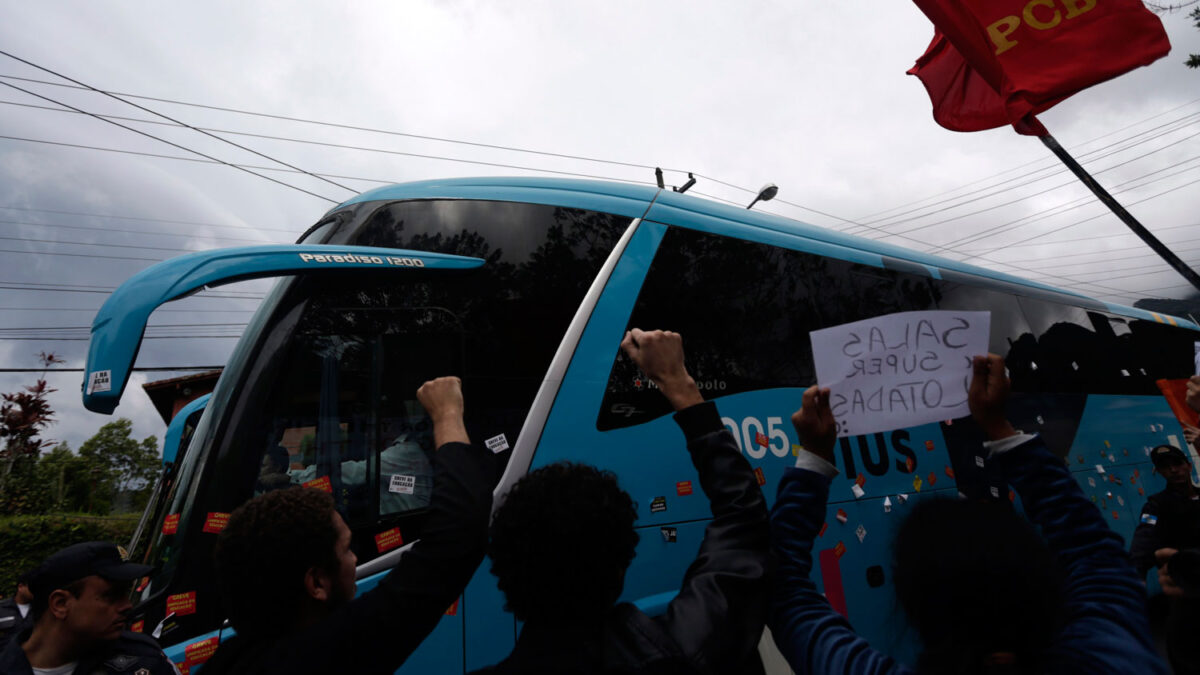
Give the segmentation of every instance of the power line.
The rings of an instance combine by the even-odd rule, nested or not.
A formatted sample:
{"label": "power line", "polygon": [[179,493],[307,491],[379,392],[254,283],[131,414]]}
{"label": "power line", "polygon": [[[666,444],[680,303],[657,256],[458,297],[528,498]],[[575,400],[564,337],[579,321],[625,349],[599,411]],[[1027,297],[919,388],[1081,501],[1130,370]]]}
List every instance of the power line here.
{"label": "power line", "polygon": [[[889,234],[878,239],[882,239],[900,234],[908,234],[1008,206],[1066,187],[1076,185],[1079,181],[1071,180],[1028,195],[963,214]],[[1177,144],[1191,139],[1200,136],[1200,132],[1191,135],[1146,153],[1109,167],[1092,172],[1096,176],[1121,166],[1164,150]],[[940,208],[923,215],[903,219],[889,223],[888,226],[900,224],[970,204],[971,202]],[[1007,191],[1000,191],[991,193],[972,201],[977,201],[1002,194]],[[1170,168],[1199,159],[1200,157],[1194,157],[1166,168]],[[1022,187],[1044,179],[1038,179],[1015,187]],[[1151,175],[1166,169],[1159,169],[1142,177]],[[995,231],[989,231],[986,236],[995,236]]]}
{"label": "power line", "polygon": [[[265,228],[259,228],[242,225],[235,225],[221,224],[199,221],[176,220],[123,215],[105,214],[49,209],[0,205],[0,209],[26,211],[99,218],[103,218],[171,224],[238,229],[249,229],[259,231],[271,231],[288,233],[293,235],[297,234],[297,229]],[[144,232],[148,234],[172,234],[166,233]],[[13,139],[17,140],[29,140],[27,139]]]}
{"label": "power line", "polygon": [[[102,93],[113,94],[124,97],[155,101],[245,115],[328,127],[403,137],[550,157],[641,169],[649,171],[659,167],[646,164],[563,153],[425,135],[257,112],[133,94],[95,90]],[[538,168],[453,158],[437,155],[427,155],[391,151],[395,154],[522,170],[642,184],[654,184],[649,181],[633,180],[588,174],[555,171]],[[10,79],[75,89],[83,88],[61,83],[9,75],[0,75],[0,79]],[[849,223],[854,222],[800,204],[776,199],[788,205]],[[691,172],[697,177],[753,194],[755,191],[702,174]],[[376,152],[380,149],[319,143],[302,139],[277,138],[296,142],[313,143]],[[276,137],[232,131],[205,129],[214,132],[270,138]],[[664,171],[683,174],[690,173],[683,169],[662,167]],[[739,205],[735,202],[710,195],[703,196]],[[331,177],[364,180],[327,174],[318,174]],[[148,123],[160,123],[147,120],[139,120]]]}
{"label": "power line", "polygon": [[[907,218],[892,219],[905,215],[964,198],[1028,177],[1027,175],[1018,176],[953,197],[938,201],[928,205],[869,222],[873,224],[881,224],[885,227],[912,221],[962,206],[1049,179],[1054,176],[1069,172],[1066,168],[1060,167],[1047,175],[1032,179],[1020,184],[964,201],[958,204],[952,204]],[[1191,118],[1196,118],[1186,124],[1110,152],[1097,156],[1089,157],[1103,150],[1136,138],[1139,134],[1081,155],[1080,160],[1087,158],[1088,163],[1094,162],[1133,148],[1141,144],[1179,130],[1200,120],[1200,111],[1162,126],[1166,126]],[[1092,172],[1096,175],[1109,171],[1160,151],[1199,135],[1199,133],[1173,142],[1144,154]],[[1053,165],[1034,171],[1034,173],[1055,169]],[[1054,188],[1071,185],[1076,181],[1071,181]],[[1034,197],[1049,190],[1046,190],[1024,198]],[[1162,127],[1157,127],[1142,133],[1146,133]]]}
{"label": "power line", "polygon": [[311,173],[278,159],[182,122],[166,115],[113,94],[103,91],[53,70],[0,50],[1,54],[37,69],[73,83],[93,92],[99,93],[118,101],[197,132],[288,168],[296,170],[335,186],[357,194],[357,191],[328,179]]}
{"label": "power line", "polygon": [[[528,149],[524,148],[411,133],[309,119],[223,107],[141,95],[97,90],[103,93],[138,99],[206,109],[277,120],[295,122],[335,128],[446,143],[567,159],[584,161],[649,170],[654,170],[655,166],[643,164],[564,153]],[[84,88],[60,83],[8,75],[0,75],[0,79],[11,79],[74,89]],[[665,172],[688,173],[684,170],[664,168]]]}
{"label": "power line", "polygon": [[[962,251],[955,247],[970,244],[1007,233],[1053,216],[1061,215],[1074,209],[1101,204],[1089,195],[1085,195],[995,226],[983,232],[970,234],[940,245],[933,245],[928,251],[947,250]],[[1182,169],[1145,182],[1139,185],[1130,185],[1164,171],[1199,160],[1199,155],[1117,184],[1110,191],[1111,195],[1122,194],[1200,168],[1195,166]],[[1008,248],[1006,244],[986,249],[992,251]],[[1096,217],[1100,217],[1110,212],[1104,211]]]}
{"label": "power line", "polygon": [[335,204],[337,201],[302,188],[256,172],[167,140],[100,116],[80,109],[70,105],[33,92],[8,82],[0,81],[0,85],[6,86],[23,92],[27,94],[76,111],[105,122],[185,151],[211,160],[281,185]]}
{"label": "power line", "polygon": [[0,224],[8,224],[44,228],[68,229],[90,231],[99,231],[109,233],[120,233],[191,238],[201,238],[222,241],[250,242],[257,244],[283,243],[284,242],[265,241],[261,239],[230,237],[211,235],[198,235],[194,233],[156,232],[98,226],[68,225],[49,223],[41,223],[37,222],[4,220],[0,219]]}
{"label": "power line", "polygon": [[[981,178],[952,189],[940,192],[884,210],[861,216],[858,220],[867,220],[901,208],[921,203],[940,196],[949,194],[977,184],[991,180],[1012,172],[1021,170],[1037,164],[1047,165],[1034,171],[1043,171],[1057,166],[1052,157],[1043,157]],[[1200,97],[1188,102],[1107,133],[1078,144],[1082,147],[1129,129],[1149,121],[1195,104],[1200,102]],[[1080,157],[1085,157],[1090,154],[1114,145],[1114,143],[1086,153]]]}

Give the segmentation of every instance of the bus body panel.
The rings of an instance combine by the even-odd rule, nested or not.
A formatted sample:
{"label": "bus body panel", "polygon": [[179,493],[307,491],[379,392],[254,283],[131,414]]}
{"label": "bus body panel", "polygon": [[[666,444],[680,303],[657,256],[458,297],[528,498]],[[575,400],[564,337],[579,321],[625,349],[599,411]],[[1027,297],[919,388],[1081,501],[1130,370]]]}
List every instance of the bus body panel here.
{"label": "bus body panel", "polygon": [[[623,359],[618,345],[627,327],[679,329],[690,357],[716,351],[728,335],[730,344],[771,345],[767,351],[743,350],[786,373],[777,377],[741,373],[749,361],[705,362],[694,374],[756,473],[770,504],[779,479],[801,450],[789,418],[811,378],[807,330],[857,318],[909,309],[978,309],[992,311],[991,350],[1010,356],[1016,392],[1009,406],[1016,427],[1043,435],[1053,450],[1066,457],[1077,480],[1114,528],[1128,540],[1146,496],[1162,489],[1145,456],[1149,446],[1179,440],[1178,424],[1163,398],[1149,387],[1147,371],[1122,366],[1108,347],[1157,345],[1174,356],[1197,328],[1191,321],[1097,301],[1064,291],[889,245],[831,232],[778,217],[637,186],[560,180],[483,178],[425,182],[377,189],[346,203],[368,214],[386,209],[391,199],[471,199],[592,209],[643,220],[631,222],[571,323],[572,336],[560,345],[533,405],[548,407],[543,425],[526,419],[498,497],[524,471],[562,460],[585,462],[613,471],[637,504],[640,541],[621,596],[654,614],[664,611],[696,553],[710,514],[679,430],[650,387]],[[967,418],[839,440],[825,527],[815,543],[813,580],[875,647],[913,664],[917,645],[895,605],[890,566],[891,538],[906,509],[921,499],[967,496],[1021,500],[990,473],[973,425]],[[456,606],[400,672],[459,672],[492,664],[509,654],[518,630],[484,561]],[[238,347],[201,426],[228,427],[230,396],[256,377],[250,343]],[[786,316],[738,313],[742,300],[769,297],[776,288],[817,306],[802,309],[803,328],[790,328]],[[1063,355],[1050,338],[1069,341],[1081,335],[1114,362],[1102,368],[1084,346]],[[281,283],[254,321],[266,322],[285,291]],[[720,275],[722,255],[737,263],[734,274]],[[857,500],[849,488],[860,475],[865,496]],[[246,334],[257,345],[263,341],[261,324]],[[764,308],[800,307],[770,300]],[[362,592],[382,576],[359,581]],[[1150,372],[1176,360],[1158,359]],[[1189,375],[1172,365],[1171,377]],[[761,334],[767,342],[744,342]]]}

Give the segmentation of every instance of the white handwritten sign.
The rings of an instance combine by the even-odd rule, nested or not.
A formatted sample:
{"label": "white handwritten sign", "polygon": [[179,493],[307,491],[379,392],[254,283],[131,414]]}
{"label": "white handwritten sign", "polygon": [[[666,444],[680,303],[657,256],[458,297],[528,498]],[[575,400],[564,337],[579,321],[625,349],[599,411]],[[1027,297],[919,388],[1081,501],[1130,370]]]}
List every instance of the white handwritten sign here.
{"label": "white handwritten sign", "polygon": [[819,384],[831,389],[830,407],[837,421],[839,437],[863,435],[960,417],[969,414],[967,395],[972,372],[972,356],[987,354],[990,312],[921,311],[892,314],[810,332]]}

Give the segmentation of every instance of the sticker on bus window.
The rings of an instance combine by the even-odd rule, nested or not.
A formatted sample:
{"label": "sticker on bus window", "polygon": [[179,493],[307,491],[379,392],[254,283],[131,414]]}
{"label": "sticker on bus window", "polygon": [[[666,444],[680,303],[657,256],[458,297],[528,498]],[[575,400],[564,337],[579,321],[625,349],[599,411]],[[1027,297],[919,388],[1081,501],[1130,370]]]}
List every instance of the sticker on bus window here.
{"label": "sticker on bus window", "polygon": [[823,537],[828,528],[828,523],[824,522],[818,534],[818,537]]}
{"label": "sticker on bus window", "polygon": [[390,493],[405,494],[412,495],[415,491],[415,476],[411,475],[397,474],[391,475],[388,489]]}
{"label": "sticker on bus window", "polygon": [[864,541],[867,534],[866,528],[861,524],[859,524],[855,531],[855,533],[861,544]]}
{"label": "sticker on bus window", "polygon": [[214,637],[216,636],[193,643],[185,647],[185,663],[189,665],[197,665],[205,662],[211,658],[217,649],[219,642],[219,637]]}
{"label": "sticker on bus window", "polygon": [[913,487],[915,492],[919,493],[923,485],[923,481],[919,475],[914,477],[913,482]]}
{"label": "sticker on bus window", "polygon": [[937,481],[937,477],[935,472],[931,471],[927,479],[928,484],[931,486],[935,485]]}
{"label": "sticker on bus window", "polygon": [[509,448],[509,445],[504,434],[502,433],[485,441],[486,447],[494,453],[498,453]]}
{"label": "sticker on bus window", "polygon": [[450,607],[445,610],[444,615],[449,616],[456,616],[458,612],[459,598],[456,598]]}
{"label": "sticker on bus window", "polygon": [[144,620],[139,620],[131,624],[129,629],[131,632],[140,633],[144,632],[144,628],[145,624]]}
{"label": "sticker on bus window", "polygon": [[378,534],[374,536],[378,552],[381,553],[397,548],[403,545],[403,541],[399,527],[395,527]]}
{"label": "sticker on bus window", "polygon": [[691,495],[693,492],[692,484],[690,480],[686,481],[681,481],[676,483],[677,496],[682,496]]}
{"label": "sticker on bus window", "polygon": [[843,556],[846,551],[846,547],[843,542],[839,541],[836,545],[833,550],[836,557],[839,558]]}
{"label": "sticker on bus window", "polygon": [[111,370],[96,371],[91,373],[88,380],[87,394],[89,395],[100,392],[107,392],[111,391]]}
{"label": "sticker on bus window", "polygon": [[851,491],[856,499],[863,497],[865,495],[865,491],[857,484],[851,485]]}
{"label": "sticker on bus window", "polygon": [[955,473],[952,467],[946,464],[945,469],[945,474],[951,479],[955,479]]}
{"label": "sticker on bus window", "polygon": [[755,438],[755,442],[759,445],[765,448],[769,447],[770,443],[768,437],[764,434],[760,432],[756,432]]}
{"label": "sticker on bus window", "polygon": [[162,535],[171,535],[176,533],[178,529],[179,518],[179,514],[172,514],[165,517],[162,527]]}
{"label": "sticker on bus window", "polygon": [[218,512],[208,512],[202,531],[206,533],[219,533],[226,527],[230,517],[230,513]]}
{"label": "sticker on bus window", "polygon": [[756,467],[754,470],[754,474],[757,482],[760,487],[766,484],[766,479],[761,467]]}
{"label": "sticker on bus window", "polygon": [[653,497],[650,503],[650,512],[653,513],[665,512],[667,509],[667,504],[665,496]]}
{"label": "sticker on bus window", "polygon": [[926,440],[925,442],[925,446],[927,451],[932,451],[935,449],[935,445],[933,440]]}
{"label": "sticker on bus window", "polygon": [[840,523],[844,524],[847,522],[848,518],[847,514],[844,510],[839,508],[836,513],[836,518]]}
{"label": "sticker on bus window", "polygon": [[677,542],[677,528],[673,527],[663,527],[659,529],[664,542],[665,543],[673,543]]}
{"label": "sticker on bus window", "polygon": [[166,609],[167,613],[182,616],[193,614],[196,612],[196,592],[192,591],[184,593],[167,596]]}
{"label": "sticker on bus window", "polygon": [[328,476],[322,476],[322,477],[308,481],[302,484],[305,487],[316,489],[326,492],[331,493],[333,492],[331,481]]}

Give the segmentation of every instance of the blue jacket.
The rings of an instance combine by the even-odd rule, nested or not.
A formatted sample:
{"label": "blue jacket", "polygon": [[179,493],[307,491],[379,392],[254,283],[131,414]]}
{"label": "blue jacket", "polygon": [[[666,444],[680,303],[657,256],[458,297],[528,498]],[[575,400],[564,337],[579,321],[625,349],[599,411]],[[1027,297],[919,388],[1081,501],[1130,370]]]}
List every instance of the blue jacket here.
{"label": "blue jacket", "polygon": [[[1039,659],[1045,673],[1167,673],[1154,649],[1145,612],[1144,590],[1129,564],[1121,538],[1109,529],[1095,506],[1089,502],[1060,459],[1051,454],[1039,437],[1034,436],[1009,451],[994,452],[989,461],[1020,495],[1028,518],[1039,526],[1049,546],[1058,554],[1066,572],[1064,625],[1052,648]],[[777,584],[769,624],[777,645],[797,675],[809,673],[912,673],[909,667],[876,650],[854,632],[847,620],[832,609],[810,578],[813,542],[824,520],[830,478],[811,469],[789,468],[781,481],[771,519],[772,539],[778,558]]]}

